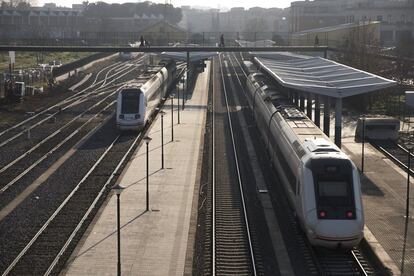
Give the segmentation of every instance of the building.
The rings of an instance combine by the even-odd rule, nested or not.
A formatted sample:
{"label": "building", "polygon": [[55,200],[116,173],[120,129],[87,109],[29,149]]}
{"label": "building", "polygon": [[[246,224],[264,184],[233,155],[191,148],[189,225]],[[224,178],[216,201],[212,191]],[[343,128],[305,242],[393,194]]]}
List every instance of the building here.
{"label": "building", "polygon": [[47,39],[52,38],[59,39],[76,37],[79,33],[79,27],[82,25],[83,19],[81,12],[67,8],[52,8],[50,5],[50,8],[42,8],[34,7],[27,9],[9,9],[11,8],[0,9],[0,40],[19,39]]}
{"label": "building", "polygon": [[19,41],[25,43],[51,43],[65,41],[64,43],[75,43],[79,42],[91,44],[110,43],[123,44],[127,44],[138,40],[143,31],[152,28],[151,31],[159,35],[151,35],[155,41],[160,42],[160,34],[166,34],[168,38],[171,33],[171,38],[183,40],[187,37],[187,32],[181,28],[172,25],[168,23],[162,23],[167,31],[163,32],[159,22],[165,22],[164,18],[162,14],[146,14],[121,17],[89,17],[84,14],[85,7],[84,3],[79,5],[75,4],[70,8],[57,7],[55,3],[48,3],[41,7],[11,8],[4,8],[0,9],[0,41],[4,41],[4,43]]}
{"label": "building", "polygon": [[380,22],[376,21],[368,22],[370,21],[363,21],[356,23],[347,23],[334,26],[313,29],[292,33],[290,37],[290,45],[305,46],[314,46],[315,44],[335,47],[339,47],[347,45],[364,45],[379,46],[380,38]]}
{"label": "building", "polygon": [[139,33],[152,45],[168,45],[168,43],[186,42],[188,38],[188,32],[184,29],[180,27],[176,26],[164,21],[159,21],[143,29],[141,29]]}
{"label": "building", "polygon": [[273,39],[275,35],[286,38],[288,34],[288,26],[287,22],[288,14],[288,9],[271,8],[267,9],[259,7],[254,7],[247,10],[242,7],[234,7],[225,13],[217,9],[202,10],[198,9],[193,9],[188,6],[182,6],[183,18],[179,25],[193,33],[202,35],[205,41],[216,41],[222,33],[228,40],[241,39],[251,40],[268,39]]}
{"label": "building", "polygon": [[311,29],[333,26],[348,23],[378,21],[380,22],[380,37],[382,45],[395,45],[401,36],[414,35],[414,0],[408,0],[328,0],[316,0],[314,1],[297,1],[291,3],[289,31],[291,33],[295,33]]}

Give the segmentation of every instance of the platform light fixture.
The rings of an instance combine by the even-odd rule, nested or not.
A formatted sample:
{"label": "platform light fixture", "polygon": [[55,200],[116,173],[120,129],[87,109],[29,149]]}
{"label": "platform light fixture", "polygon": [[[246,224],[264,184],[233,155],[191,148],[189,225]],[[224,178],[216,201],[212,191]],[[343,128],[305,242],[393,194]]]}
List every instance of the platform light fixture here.
{"label": "platform light fixture", "polygon": [[173,124],[174,126],[173,113],[173,107],[174,109],[173,100],[175,95],[173,94],[170,95],[171,103],[171,141],[174,141],[174,131]]}
{"label": "platform light fixture", "polygon": [[364,156],[365,140],[365,122],[366,118],[364,114],[362,117],[362,146],[361,163],[361,172],[364,173]]}
{"label": "platform light fixture", "polygon": [[413,144],[409,142],[406,145],[408,157],[407,155],[408,162],[407,160],[407,179],[406,198],[406,218],[409,218],[409,211],[410,187],[410,178],[411,168],[410,170],[411,164],[411,154],[413,147],[414,149],[414,144]]}
{"label": "platform light fixture", "polygon": [[112,188],[117,197],[117,275],[120,276],[121,276],[121,249],[120,224],[120,196],[122,192],[125,188],[119,184],[114,185]]}
{"label": "platform light fixture", "polygon": [[180,123],[180,92],[179,85],[177,85],[177,108],[178,106],[177,115],[177,119],[179,125]]}
{"label": "platform light fixture", "polygon": [[149,144],[152,139],[148,136],[145,136],[143,139],[146,144],[146,211],[149,211]]}
{"label": "platform light fixture", "polygon": [[161,169],[164,169],[164,137],[163,139],[164,134],[163,127],[164,129],[163,124],[163,120],[164,116],[166,113],[166,112],[162,110],[160,111],[161,119]]}

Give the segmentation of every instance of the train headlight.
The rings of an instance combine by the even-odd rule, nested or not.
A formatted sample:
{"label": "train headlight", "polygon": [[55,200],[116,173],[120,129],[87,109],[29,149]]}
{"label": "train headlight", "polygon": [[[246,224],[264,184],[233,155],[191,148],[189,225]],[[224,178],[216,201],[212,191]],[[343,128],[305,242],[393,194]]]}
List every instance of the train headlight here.
{"label": "train headlight", "polygon": [[327,214],[326,211],[319,211],[318,217],[322,219],[326,218]]}
{"label": "train headlight", "polygon": [[120,119],[124,119],[124,115],[122,114],[120,114],[119,117]]}
{"label": "train headlight", "polygon": [[135,114],[135,119],[139,119],[140,118],[140,114]]}
{"label": "train headlight", "polygon": [[353,219],[354,217],[354,213],[351,211],[347,211],[346,213],[346,217],[349,219]]}

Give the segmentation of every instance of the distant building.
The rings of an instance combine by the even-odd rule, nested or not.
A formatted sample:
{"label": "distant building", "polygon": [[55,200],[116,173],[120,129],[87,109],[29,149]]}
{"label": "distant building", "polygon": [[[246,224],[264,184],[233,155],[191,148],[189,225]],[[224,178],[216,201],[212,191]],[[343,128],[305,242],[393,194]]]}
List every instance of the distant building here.
{"label": "distant building", "polygon": [[187,42],[188,34],[186,30],[180,27],[176,26],[164,21],[159,21],[139,31],[139,35],[143,35],[144,39],[150,42],[150,45],[166,45],[172,42]]}
{"label": "distant building", "polygon": [[73,38],[77,36],[80,27],[83,19],[80,11],[75,11],[68,8],[45,8],[33,7],[29,9],[0,9],[0,39],[4,40],[11,39],[34,39],[63,38]]}
{"label": "distant building", "polygon": [[[135,14],[129,17],[87,17],[83,14],[85,7],[83,4],[79,5],[72,5],[73,8],[57,7],[55,3],[48,3],[41,7],[29,7],[24,9],[8,8],[0,9],[0,41],[21,40],[21,41],[34,40],[54,40],[58,41],[67,39],[72,40],[76,39],[91,43],[112,42],[123,44],[138,40],[143,30],[150,28],[155,32],[163,33],[161,27],[157,29],[159,22],[164,22],[164,18],[162,14],[145,14],[139,15]],[[171,34],[175,38],[184,39],[187,35],[186,31],[179,27],[171,25],[167,23],[163,23],[166,30],[167,36]],[[153,35],[154,40],[159,40],[159,36]]]}
{"label": "distant building", "polygon": [[316,0],[314,1],[297,1],[291,3],[290,13],[289,22],[290,20],[289,33],[295,33],[311,29],[334,26],[346,23],[377,21],[381,22],[380,27],[380,37],[382,45],[393,45],[398,41],[400,36],[406,35],[410,35],[414,36],[414,0],[403,0],[401,1],[391,0]]}
{"label": "distant building", "polygon": [[289,14],[287,9],[272,8],[268,9],[257,7],[251,8],[247,10],[242,7],[235,7],[226,12],[221,12],[217,9],[203,10],[193,9],[188,6],[182,6],[183,20],[178,24],[193,33],[202,33],[204,37],[217,40],[222,32],[226,39],[272,39],[276,34],[287,39],[288,31],[287,19]]}
{"label": "distant building", "polygon": [[356,45],[369,44],[373,46],[379,46],[380,40],[380,22],[377,21],[367,22],[351,23],[347,23],[334,26],[313,29],[292,33],[290,37],[290,44],[300,46],[313,46],[317,43],[319,45],[324,45],[336,47],[345,46],[346,44],[351,45]]}

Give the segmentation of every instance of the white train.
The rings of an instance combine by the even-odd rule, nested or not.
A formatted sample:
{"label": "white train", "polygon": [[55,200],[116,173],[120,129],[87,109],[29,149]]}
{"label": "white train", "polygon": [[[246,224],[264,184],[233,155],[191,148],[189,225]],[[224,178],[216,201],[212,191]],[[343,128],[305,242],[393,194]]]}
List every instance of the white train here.
{"label": "white train", "polygon": [[353,162],[302,112],[297,109],[285,96],[272,87],[271,82],[266,76],[260,73],[253,73],[248,78],[247,83],[249,103],[255,116],[259,129],[286,191],[290,202],[307,237],[312,245],[333,248],[350,248],[358,244],[363,237],[364,219],[359,174]]}
{"label": "white train", "polygon": [[153,67],[153,71],[148,71],[146,74],[142,75],[136,80],[118,89],[116,116],[116,123],[119,130],[128,130],[137,131],[141,130],[156,108],[162,98],[165,97],[168,90],[176,77],[176,66],[175,62],[170,62],[164,66],[166,67]]}
{"label": "white train", "polygon": [[[398,140],[399,136],[400,125],[400,121],[398,119],[390,117],[370,117],[366,118],[358,118],[355,134],[356,139],[361,140],[364,134],[365,139],[382,140]],[[363,125],[366,128],[363,135]]]}

